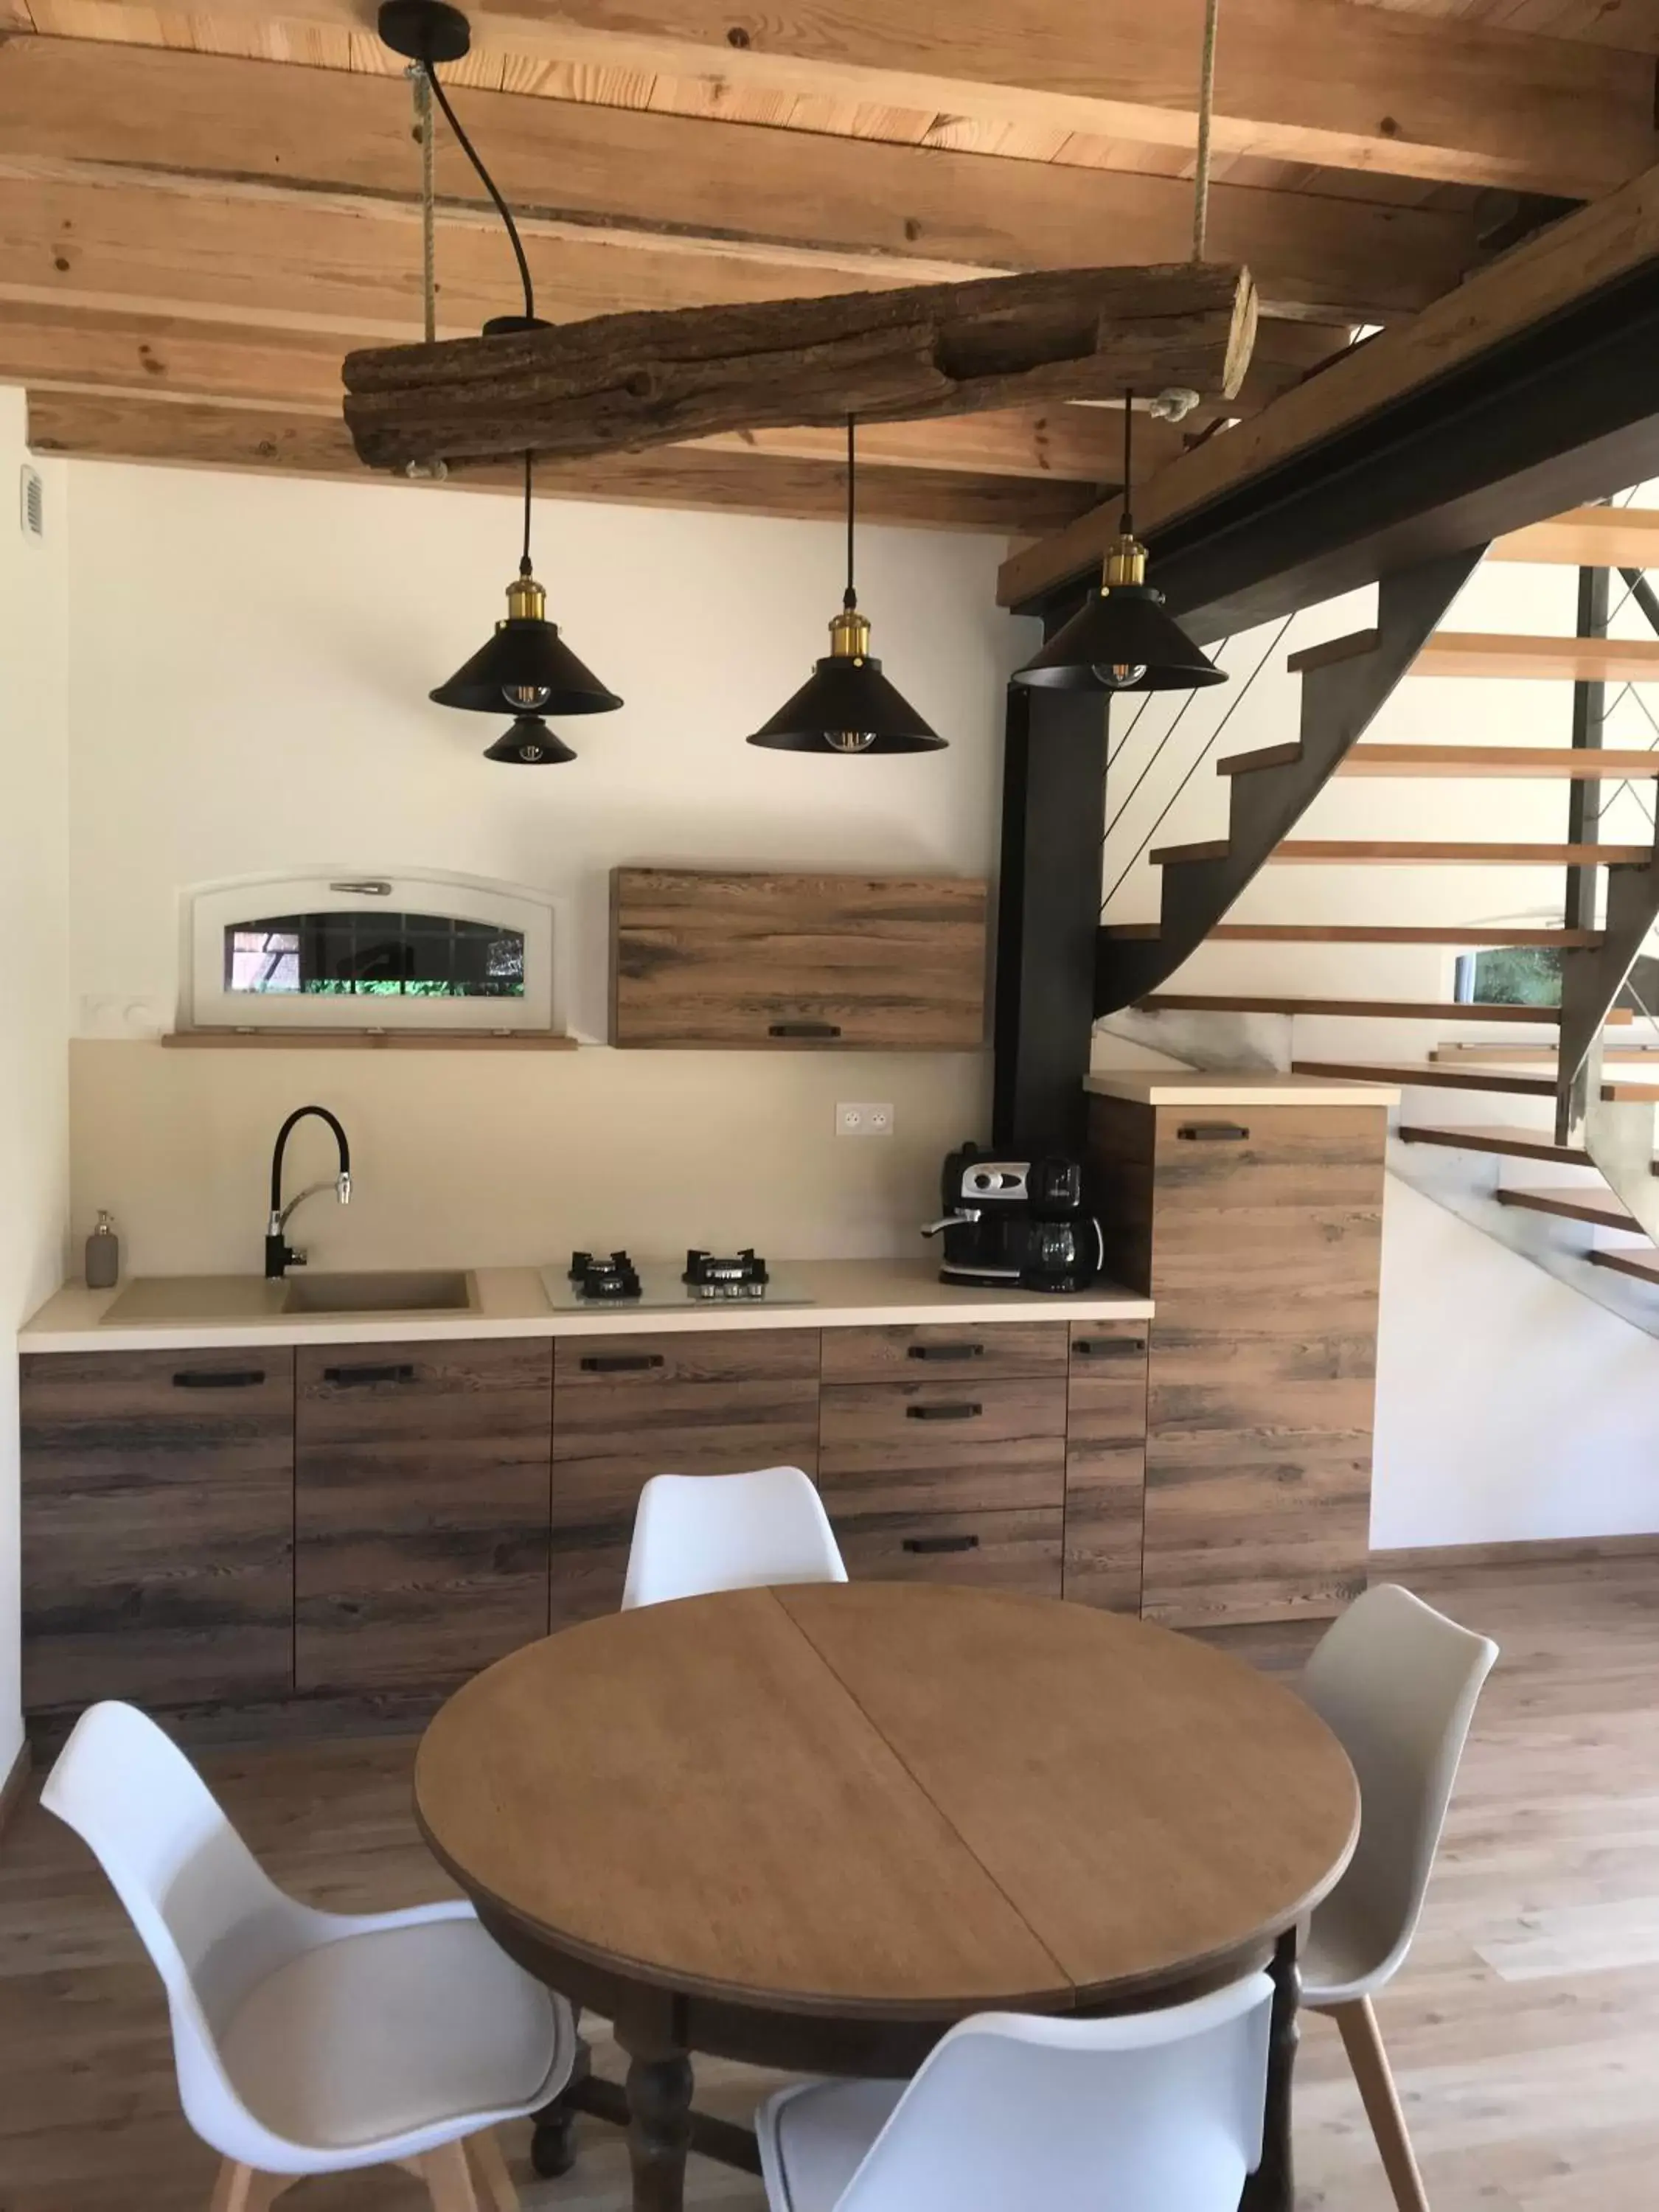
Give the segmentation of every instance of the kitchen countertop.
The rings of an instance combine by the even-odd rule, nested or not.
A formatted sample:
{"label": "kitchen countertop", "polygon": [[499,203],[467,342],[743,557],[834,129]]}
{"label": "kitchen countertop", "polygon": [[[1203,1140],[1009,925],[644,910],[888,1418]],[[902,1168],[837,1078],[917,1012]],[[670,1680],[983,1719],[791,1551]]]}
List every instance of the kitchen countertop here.
{"label": "kitchen countertop", "polygon": [[1091,1072],[1084,1080],[1088,1093],[1155,1107],[1286,1106],[1386,1106],[1399,1103],[1401,1095],[1398,1086],[1347,1079],[1316,1079],[1289,1073],[1184,1071],[1103,1070]]}
{"label": "kitchen countertop", "polygon": [[178,1319],[104,1325],[100,1318],[121,1291],[90,1290],[78,1281],[63,1287],[22,1327],[19,1351],[32,1353],[225,1348],[276,1344],[338,1344],[744,1329],[1075,1319],[1088,1322],[1150,1317],[1152,1300],[1105,1283],[1087,1294],[1060,1295],[963,1288],[939,1282],[934,1262],[923,1259],[787,1262],[788,1274],[816,1303],[778,1307],[738,1301],[667,1310],[610,1308],[585,1312],[554,1311],[532,1267],[470,1270],[476,1304],[467,1310],[316,1315],[264,1311],[268,1289],[258,1277],[168,1278],[185,1300],[200,1292],[200,1310]]}

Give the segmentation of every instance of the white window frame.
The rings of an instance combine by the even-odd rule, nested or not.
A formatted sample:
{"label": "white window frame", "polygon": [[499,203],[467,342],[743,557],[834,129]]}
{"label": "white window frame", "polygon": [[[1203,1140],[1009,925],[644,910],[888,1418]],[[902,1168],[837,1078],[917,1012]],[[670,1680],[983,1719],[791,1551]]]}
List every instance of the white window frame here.
{"label": "white window frame", "polygon": [[[187,896],[185,926],[188,986],[183,996],[189,1025],[198,1029],[347,1030],[361,1033],[407,1030],[551,1032],[556,1023],[555,902],[532,891],[477,878],[408,872],[336,869],[305,876],[265,877],[201,887]],[[493,924],[523,935],[525,992],[518,998],[449,998],[234,993],[224,985],[224,932],[240,923],[280,915],[320,911],[409,912]]]}

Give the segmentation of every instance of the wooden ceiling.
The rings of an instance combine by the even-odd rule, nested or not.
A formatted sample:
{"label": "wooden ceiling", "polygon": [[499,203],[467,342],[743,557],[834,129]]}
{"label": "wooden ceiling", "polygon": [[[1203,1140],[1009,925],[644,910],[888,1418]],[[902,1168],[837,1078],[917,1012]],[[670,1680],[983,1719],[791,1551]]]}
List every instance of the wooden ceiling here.
{"label": "wooden ceiling", "polygon": [[[1030,269],[1182,260],[1189,251],[1200,0],[831,0],[780,12],[685,0],[518,0],[473,9],[474,52],[443,72],[471,133],[521,218],[543,313],[559,321],[623,309],[763,301]],[[0,0],[0,380],[28,386],[32,439],[42,449],[179,464],[361,474],[339,417],[339,362],[348,349],[420,335],[419,161],[402,65],[374,37],[371,0],[223,0],[201,14],[113,0]],[[1402,324],[1520,234],[1653,165],[1659,0],[1222,0],[1209,253],[1250,265],[1267,317],[1237,414],[1247,416],[1347,345],[1355,324]],[[896,520],[1035,537],[1065,528],[1115,486],[1119,416],[1110,408],[1058,406],[869,429],[866,512]],[[792,514],[833,514],[842,495],[834,431],[775,429],[543,471],[544,492]],[[439,334],[459,337],[518,303],[511,254],[475,179],[440,125]],[[1136,473],[1164,467],[1196,438],[1234,435],[1212,416],[1142,428]]]}

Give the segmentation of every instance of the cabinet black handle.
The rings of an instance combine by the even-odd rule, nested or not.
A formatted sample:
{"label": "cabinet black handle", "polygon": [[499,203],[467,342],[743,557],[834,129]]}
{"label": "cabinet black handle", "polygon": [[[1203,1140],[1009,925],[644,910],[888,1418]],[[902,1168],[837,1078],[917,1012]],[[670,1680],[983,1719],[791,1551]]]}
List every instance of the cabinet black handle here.
{"label": "cabinet black handle", "polygon": [[912,1405],[906,1407],[906,1418],[915,1420],[965,1420],[981,1417],[983,1407],[976,1401],[934,1405]]}
{"label": "cabinet black handle", "polygon": [[1177,1138],[1183,1140],[1229,1142],[1247,1141],[1250,1133],[1248,1127],[1227,1122],[1201,1122],[1180,1125],[1176,1132]]}
{"label": "cabinet black handle", "polygon": [[769,1027],[768,1035],[776,1038],[836,1039],[842,1036],[840,1025],[823,1022],[804,1021],[790,1022],[772,1023]]}
{"label": "cabinet black handle", "polygon": [[1144,1356],[1148,1347],[1146,1337],[1121,1337],[1077,1340],[1071,1348],[1077,1356],[1086,1358],[1121,1358]]}
{"label": "cabinet black handle", "polygon": [[262,1385],[267,1378],[264,1370],[183,1370],[175,1372],[172,1378],[173,1387],[183,1389],[214,1389],[249,1388]]}
{"label": "cabinet black handle", "polygon": [[582,1357],[579,1364],[583,1372],[605,1373],[641,1370],[661,1367],[665,1363],[663,1355],[655,1354],[630,1354],[627,1355],[593,1355]]}
{"label": "cabinet black handle", "polygon": [[328,1367],[323,1370],[325,1382],[340,1387],[356,1387],[410,1382],[415,1379],[416,1369],[413,1364],[357,1364]]}
{"label": "cabinet black handle", "polygon": [[983,1356],[985,1348],[983,1343],[975,1342],[942,1344],[913,1344],[907,1347],[907,1358],[919,1361],[953,1361],[970,1359]]}
{"label": "cabinet black handle", "polygon": [[902,1539],[902,1547],[905,1552],[915,1554],[959,1553],[973,1551],[978,1547],[980,1540],[978,1534],[963,1534]]}

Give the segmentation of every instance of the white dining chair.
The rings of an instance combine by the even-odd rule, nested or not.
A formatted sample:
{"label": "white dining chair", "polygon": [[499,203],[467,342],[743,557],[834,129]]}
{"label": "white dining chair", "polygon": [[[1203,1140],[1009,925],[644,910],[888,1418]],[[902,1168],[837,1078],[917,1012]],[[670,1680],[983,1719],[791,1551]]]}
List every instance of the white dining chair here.
{"label": "white dining chair", "polygon": [[626,1609],[715,1591],[794,1583],[847,1581],[847,1573],[826,1511],[813,1481],[798,1467],[778,1467],[758,1471],[708,1476],[657,1475],[647,1482],[638,1500],[622,1606]]}
{"label": "white dining chair", "polygon": [[1244,2181],[1261,2160],[1273,1984],[1259,1972],[1195,2001],[1160,2010],[1090,2021],[991,2014],[964,2021],[943,2038],[910,2081],[832,2081],[787,2089],[767,2100],[757,2118],[763,2172],[771,2212],[1046,2212],[1060,2207],[1117,2212],[1237,2212]]}
{"label": "white dining chair", "polygon": [[477,2212],[479,2183],[495,2212],[511,2212],[519,2202],[492,2128],[546,2105],[569,2079],[575,2045],[571,2013],[500,1951],[462,1900],[365,1917],[323,1912],[291,1899],[268,1879],[183,1753],[139,1711],[112,1701],[83,1713],[46,1780],[41,1802],[90,1845],[119,1897],[167,1989],[180,2100],[189,2124],[222,2159],[212,2212],[259,2212],[301,2178],[390,2163],[406,2167],[425,2182],[436,2212]]}
{"label": "white dining chair", "polygon": [[1302,1693],[1343,1743],[1360,1784],[1360,1831],[1354,1856],[1336,1887],[1315,1911],[1302,1953],[1303,2002],[1333,2017],[1340,2032],[1399,2211],[1427,2212],[1428,2202],[1376,2017],[1373,1998],[1402,1966],[1414,1934],[1479,1693],[1499,1653],[1497,1644],[1461,1626],[1399,1586],[1382,1583],[1359,1597],[1325,1634],[1304,1670]]}

